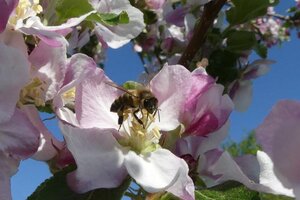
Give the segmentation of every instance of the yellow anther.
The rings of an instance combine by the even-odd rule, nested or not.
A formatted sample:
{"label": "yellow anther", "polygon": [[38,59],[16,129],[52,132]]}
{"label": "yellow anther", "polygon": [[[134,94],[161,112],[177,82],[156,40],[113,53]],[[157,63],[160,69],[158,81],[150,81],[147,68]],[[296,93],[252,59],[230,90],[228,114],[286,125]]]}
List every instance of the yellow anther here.
{"label": "yellow anther", "polygon": [[45,106],[45,102],[42,98],[43,94],[44,94],[43,83],[37,78],[35,78],[20,91],[19,100],[17,104],[19,107],[26,104],[33,104],[37,106]]}
{"label": "yellow anther", "polygon": [[138,121],[134,115],[132,110],[128,109],[128,111],[126,111],[127,115],[127,120],[123,124],[123,126],[125,133],[124,137],[126,138],[119,141],[121,145],[129,146],[130,148],[138,153],[144,153],[153,151],[160,146],[158,145],[161,134],[159,127],[155,124],[155,120],[154,116],[146,111],[139,112],[138,116],[141,121]]}
{"label": "yellow anther", "polygon": [[16,25],[18,20],[23,20],[31,16],[34,16],[42,12],[43,10],[42,6],[39,4],[39,0],[20,0],[17,7],[16,8],[14,14],[10,17],[9,22],[12,25]]}

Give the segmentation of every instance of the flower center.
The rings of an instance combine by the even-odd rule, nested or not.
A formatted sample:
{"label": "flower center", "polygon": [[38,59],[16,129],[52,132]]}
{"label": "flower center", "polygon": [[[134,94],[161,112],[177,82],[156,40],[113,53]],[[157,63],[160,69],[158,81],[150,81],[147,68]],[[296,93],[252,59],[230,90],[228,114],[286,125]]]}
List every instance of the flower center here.
{"label": "flower center", "polygon": [[63,100],[63,102],[65,106],[73,111],[76,111],[74,110],[75,106],[75,99],[76,89],[77,88],[73,87],[72,88],[63,93],[61,96]]}
{"label": "flower center", "polygon": [[10,17],[9,22],[12,25],[16,25],[19,20],[23,20],[31,16],[34,16],[42,12],[43,10],[42,6],[39,4],[39,0],[20,0],[17,7],[16,8],[14,13],[15,14]]}
{"label": "flower center", "polygon": [[37,78],[33,78],[29,84],[28,84],[21,90],[19,100],[17,104],[20,108],[23,105],[29,104],[33,104],[37,106],[45,106],[45,102],[43,98],[42,97],[44,93],[44,89],[43,87],[44,83],[39,79]]}
{"label": "flower center", "polygon": [[148,113],[144,108],[135,115],[132,110],[129,109],[124,112],[125,114],[125,120],[122,125],[124,132],[123,138],[118,141],[121,145],[130,147],[134,151],[138,153],[143,154],[153,151],[160,147],[158,143],[161,136],[160,130],[158,126],[156,125],[155,120],[155,115]]}

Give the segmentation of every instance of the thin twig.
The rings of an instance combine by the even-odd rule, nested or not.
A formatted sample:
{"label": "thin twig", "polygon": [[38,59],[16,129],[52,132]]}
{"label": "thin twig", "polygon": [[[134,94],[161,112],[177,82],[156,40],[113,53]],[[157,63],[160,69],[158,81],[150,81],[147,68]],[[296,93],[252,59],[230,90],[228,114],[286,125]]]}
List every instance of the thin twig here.
{"label": "thin twig", "polygon": [[188,69],[190,63],[193,59],[198,51],[204,43],[209,29],[213,24],[213,23],[219,12],[227,1],[228,0],[213,0],[205,5],[203,15],[202,15],[199,23],[195,28],[193,35],[188,45],[184,51],[178,63],[184,66]]}

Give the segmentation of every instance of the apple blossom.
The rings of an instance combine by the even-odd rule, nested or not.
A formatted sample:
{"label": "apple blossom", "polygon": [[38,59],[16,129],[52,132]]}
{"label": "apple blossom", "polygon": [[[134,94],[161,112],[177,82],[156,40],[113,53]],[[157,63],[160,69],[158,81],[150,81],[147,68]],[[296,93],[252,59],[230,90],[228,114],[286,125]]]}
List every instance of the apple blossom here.
{"label": "apple blossom", "polygon": [[218,130],[204,137],[202,136],[190,136],[177,140],[176,146],[175,153],[182,158],[187,162],[190,168],[190,173],[193,178],[200,177],[207,185],[211,186],[217,183],[215,181],[220,175],[213,175],[210,169],[219,158],[223,152],[220,148],[220,144],[226,137],[228,133],[229,126],[229,122],[227,122]]}
{"label": "apple blossom", "polygon": [[248,65],[246,64],[245,68],[242,72],[240,80],[236,80],[230,84],[229,89],[229,94],[232,99],[234,103],[235,110],[242,112],[246,111],[248,108],[252,100],[252,79],[255,79],[265,74],[269,71],[270,67],[269,65],[273,64],[274,62],[275,61],[264,59],[260,59],[255,61]]}
{"label": "apple blossom", "polygon": [[[118,186],[128,174],[148,192],[152,193],[166,191],[172,192],[175,195],[185,199],[194,199],[192,180],[187,176],[188,168],[185,162],[174,155],[169,151],[161,148],[159,144],[159,140],[161,136],[160,130],[166,131],[175,129],[180,124],[179,119],[180,109],[183,100],[184,90],[182,87],[184,82],[191,73],[181,66],[166,66],[150,81],[150,89],[159,101],[159,109],[160,121],[151,114],[142,114],[143,110],[139,115],[144,125],[141,125],[133,115],[129,113],[118,132],[117,115],[109,111],[112,102],[121,94],[119,90],[107,84],[110,80],[104,75],[102,70],[97,69],[94,75],[86,79],[76,87],[75,106],[75,114],[70,113],[66,108],[62,108],[58,112],[62,122],[60,125],[68,146],[76,161],[77,169],[68,176],[71,187],[79,192],[83,192],[97,188],[109,188]],[[176,80],[176,85],[171,84]],[[91,155],[86,158],[86,154]]]}
{"label": "apple blossom", "polygon": [[24,53],[24,42],[22,36],[19,34],[10,34],[10,31],[6,30],[0,34],[0,61],[1,59],[0,68],[1,83],[0,90],[0,136],[0,167],[0,199],[11,199],[10,188],[10,178],[16,171],[20,160],[28,158],[37,150],[38,146],[39,136],[38,132],[24,113],[20,109],[16,107],[19,98],[19,94],[22,88],[29,80],[29,64],[26,50]]}

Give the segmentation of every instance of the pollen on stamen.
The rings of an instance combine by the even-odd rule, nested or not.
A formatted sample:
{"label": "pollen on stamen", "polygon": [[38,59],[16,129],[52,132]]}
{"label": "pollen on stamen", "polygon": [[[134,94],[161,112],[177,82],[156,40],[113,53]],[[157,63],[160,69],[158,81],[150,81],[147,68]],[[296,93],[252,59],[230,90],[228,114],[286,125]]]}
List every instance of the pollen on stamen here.
{"label": "pollen on stamen", "polygon": [[137,112],[137,117],[144,123],[142,124],[139,122],[133,114],[133,112],[127,112],[126,120],[122,125],[123,129],[122,130],[124,138],[120,141],[119,142],[123,145],[129,147],[134,151],[138,153],[142,153],[151,152],[155,150],[155,149],[159,147],[159,140],[161,135],[159,127],[155,124],[155,119],[153,115],[142,111],[141,110],[138,114]]}
{"label": "pollen on stamen", "polygon": [[42,12],[43,10],[42,6],[39,4],[39,0],[20,0],[15,10],[14,14],[10,17],[9,22],[12,25],[16,25],[18,21],[19,20],[23,20],[31,16],[34,16]]}
{"label": "pollen on stamen", "polygon": [[17,104],[17,106],[21,107],[23,105],[29,104],[33,104],[37,106],[45,106],[45,102],[42,97],[43,93],[44,95],[43,83],[37,78],[35,78],[20,91],[19,100]]}

